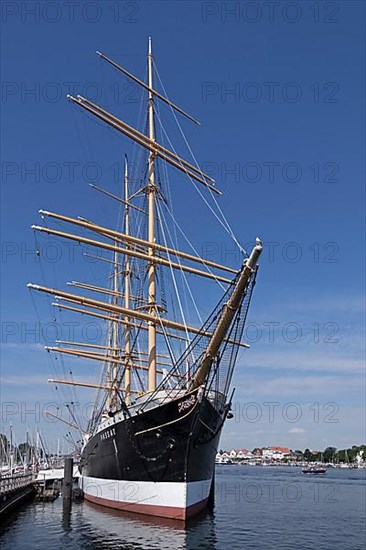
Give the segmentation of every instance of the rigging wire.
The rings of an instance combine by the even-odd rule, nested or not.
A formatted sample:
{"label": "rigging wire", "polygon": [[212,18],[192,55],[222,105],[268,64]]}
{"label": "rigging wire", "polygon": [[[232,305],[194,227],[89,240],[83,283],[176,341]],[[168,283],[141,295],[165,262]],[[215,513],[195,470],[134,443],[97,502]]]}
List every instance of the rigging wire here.
{"label": "rigging wire", "polygon": [[[183,284],[187,288],[197,314],[200,323],[202,326],[202,319],[200,314],[195,300],[190,287],[187,277],[182,268],[181,258],[177,255],[177,260],[180,267],[180,271]],[[173,247],[179,250],[179,244],[175,223],[173,226],[175,240],[173,239],[167,222],[162,210],[159,208],[159,204],[156,205],[159,210],[159,218],[161,225],[165,224],[166,229]],[[170,200],[170,204],[173,205],[171,194],[169,175],[166,164],[164,162],[163,167],[165,174],[165,180],[166,182]],[[183,293],[186,307],[188,311],[188,306],[186,293]],[[162,201],[164,206],[168,209],[167,201]],[[157,114],[159,121],[161,120],[159,114]]]}
{"label": "rigging wire", "polygon": [[[198,308],[196,301],[194,297],[190,286],[188,282],[187,277],[185,273],[182,268],[182,264],[180,259],[181,258],[177,257],[177,263],[179,264],[180,268],[180,272],[183,282],[185,285],[189,293],[190,297],[192,301],[198,317],[199,321],[202,326],[203,322],[203,321]],[[170,238],[172,242],[171,234],[165,218],[163,214],[159,208],[159,210],[160,214],[162,218],[162,220],[165,224],[167,233]],[[170,258],[169,256],[169,260],[170,262]]]}
{"label": "rigging wire", "polygon": [[[169,262],[169,266],[173,283],[176,294],[177,299],[182,320],[185,327],[186,336],[189,342],[190,342],[190,337],[189,333],[187,329],[187,324],[184,312],[182,306],[176,281],[175,275],[173,269],[171,265],[171,259],[170,254],[167,250],[167,257]],[[163,239],[164,241],[165,246],[167,247],[167,242],[164,229],[161,225]],[[158,211],[160,211],[158,204],[158,202],[156,202],[156,206]]]}
{"label": "rigging wire", "polygon": [[[166,206],[167,210],[170,214],[174,222],[178,227],[187,241],[198,256],[199,256],[199,253],[198,253],[185,235],[183,231],[179,226],[175,219],[173,214],[172,214],[166,204]],[[217,278],[210,268],[206,263],[203,263],[208,272],[214,276],[216,281],[221,287],[223,289],[224,289],[223,285],[221,283]],[[164,129],[164,131],[166,136],[171,146],[172,146],[171,142],[167,134]],[[159,122],[161,123],[162,128],[164,128],[160,119],[159,118]]]}
{"label": "rigging wire", "polygon": [[[197,185],[190,176],[188,176],[190,180],[208,207],[233,240],[242,254],[248,257],[248,253],[245,250],[240,244],[235,235],[229,223],[215,197],[213,191],[209,189],[210,194],[213,201],[222,218],[222,221],[213,209],[200,190]],[[202,172],[198,162],[192,150],[180,124],[174,109],[170,106],[173,115],[177,125],[189,151],[195,163],[197,168]],[[156,65],[155,61],[153,61],[156,72],[163,90],[166,97],[168,96]],[[173,152],[177,154],[174,148],[173,147]]]}

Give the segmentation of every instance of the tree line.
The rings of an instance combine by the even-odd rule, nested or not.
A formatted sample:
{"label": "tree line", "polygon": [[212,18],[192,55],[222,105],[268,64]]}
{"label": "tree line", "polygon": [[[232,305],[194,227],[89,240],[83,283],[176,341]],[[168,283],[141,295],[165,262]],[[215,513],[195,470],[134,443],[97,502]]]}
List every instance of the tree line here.
{"label": "tree line", "polygon": [[353,445],[352,447],[343,449],[338,449],[335,447],[328,447],[323,451],[313,451],[307,448],[304,452],[300,450],[296,450],[295,453],[303,456],[304,460],[309,462],[313,462],[322,461],[327,463],[332,462],[337,463],[344,462],[348,462],[352,463],[356,461],[357,454],[361,454],[366,461],[366,445]]}

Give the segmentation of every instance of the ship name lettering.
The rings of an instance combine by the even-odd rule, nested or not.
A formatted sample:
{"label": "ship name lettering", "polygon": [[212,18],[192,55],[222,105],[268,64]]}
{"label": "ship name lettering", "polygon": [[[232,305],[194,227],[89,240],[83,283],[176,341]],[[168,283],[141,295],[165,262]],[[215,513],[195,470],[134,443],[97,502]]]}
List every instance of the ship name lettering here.
{"label": "ship name lettering", "polygon": [[192,394],[189,398],[184,401],[180,402],[178,405],[178,411],[180,414],[183,410],[184,411],[194,405],[195,401],[195,396],[193,395]]}
{"label": "ship name lettering", "polygon": [[116,435],[115,430],[115,428],[111,428],[100,434],[101,441],[102,440],[108,439],[115,436]]}

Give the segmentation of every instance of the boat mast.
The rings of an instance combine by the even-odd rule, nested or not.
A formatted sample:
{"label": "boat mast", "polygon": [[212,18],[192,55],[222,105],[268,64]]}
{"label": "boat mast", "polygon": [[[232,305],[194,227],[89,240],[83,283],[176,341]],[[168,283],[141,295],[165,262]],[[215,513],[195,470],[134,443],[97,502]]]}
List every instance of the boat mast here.
{"label": "boat mast", "polygon": [[248,285],[253,272],[256,268],[258,259],[262,251],[262,242],[257,237],[256,244],[253,248],[250,257],[244,261],[242,270],[238,278],[232,293],[230,297],[223,307],[215,329],[212,335],[205,351],[200,365],[192,378],[189,389],[194,390],[205,382],[210,372],[211,366],[219,351],[220,347],[228,332],[235,315],[239,308],[245,291]]}
{"label": "boat mast", "polygon": [[[129,318],[125,317],[126,324],[125,325],[125,357],[126,361],[125,372],[125,401],[128,406],[130,402],[131,388],[131,353],[130,330]],[[127,156],[125,156],[125,174],[124,178],[125,192],[125,231],[128,236],[129,234],[129,206],[128,167]],[[124,291],[125,307],[129,309],[130,307],[130,281],[131,273],[129,256],[126,256],[125,273],[125,286]]]}
{"label": "boat mast", "polygon": [[[112,322],[112,354],[113,360],[112,393],[112,400],[111,407],[113,411],[117,411],[118,389],[118,384],[117,380],[118,374],[118,340],[119,326],[115,319]],[[119,273],[118,269],[119,263],[118,253],[115,249],[113,259],[114,263],[113,274],[113,288],[114,294],[113,299],[113,303],[116,307],[118,304],[118,298],[119,288],[118,279]]]}
{"label": "boat mast", "polygon": [[[13,465],[14,460],[13,447],[13,427],[11,422],[10,424],[10,429],[9,427],[10,433],[10,443],[9,454],[10,472],[12,476],[13,474]],[[38,431],[37,434],[38,436]]]}
{"label": "boat mast", "polygon": [[[155,195],[156,191],[155,180],[155,161],[156,153],[150,149],[148,165],[149,167],[149,176],[147,189],[148,199],[148,242],[152,245],[149,249],[148,253],[149,257],[154,255],[155,231]],[[148,391],[151,392],[156,389],[156,322],[153,320],[148,322],[148,364],[149,368],[148,375]],[[148,297],[149,313],[152,317],[156,317],[156,270],[154,261],[150,259],[148,271]],[[149,139],[155,143],[154,110],[154,94],[149,90],[148,112],[149,124]],[[149,36],[148,67],[148,87],[153,90],[153,63],[151,41]]]}
{"label": "boat mast", "polygon": [[[106,410],[109,411],[111,410],[111,396],[112,392],[111,375],[111,368],[112,366],[110,361],[108,361],[107,368],[107,377],[106,384],[108,389],[106,399]],[[110,323],[109,328],[108,345],[110,345],[111,341],[110,332],[112,329],[112,323]]]}

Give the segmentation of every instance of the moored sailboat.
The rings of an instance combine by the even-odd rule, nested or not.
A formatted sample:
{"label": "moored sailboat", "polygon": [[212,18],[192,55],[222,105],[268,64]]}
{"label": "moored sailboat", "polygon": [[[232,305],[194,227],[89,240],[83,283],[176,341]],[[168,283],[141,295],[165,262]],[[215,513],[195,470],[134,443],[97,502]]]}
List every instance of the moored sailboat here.
{"label": "moored sailboat", "polygon": [[[205,259],[198,254],[177,249],[165,221],[164,208],[172,215],[162,185],[157,176],[158,160],[184,173],[194,185],[201,184],[212,197],[218,192],[213,179],[194,164],[183,159],[175,151],[160,144],[156,138],[156,101],[162,101],[172,110],[196,123],[195,119],[154,88],[151,40],[148,55],[148,80],[146,84],[105,55],[98,55],[148,92],[146,133],[139,131],[84,97],[67,96],[71,102],[133,141],[147,153],[145,178],[142,185],[131,193],[127,159],[124,174],[124,198],[118,197],[103,189],[98,190],[123,204],[123,227],[115,230],[82,218],[73,218],[44,210],[40,211],[42,217],[92,232],[94,239],[47,226],[33,226],[34,231],[92,246],[107,252],[110,258],[100,258],[111,265],[111,289],[73,280],[71,286],[82,289],[90,295],[81,295],[31,283],[28,288],[56,297],[55,306],[61,310],[90,316],[106,323],[109,333],[104,345],[59,341],[57,346],[47,347],[49,352],[101,362],[102,374],[99,383],[50,378],[53,383],[97,389],[97,397],[92,417],[86,429],[74,424],[82,432],[83,442],[80,464],[80,482],[85,498],[93,502],[127,511],[185,520],[205,508],[213,494],[215,459],[223,426],[231,407],[230,385],[239,348],[248,347],[241,339],[255,282],[262,245],[258,238],[250,254],[243,253],[243,261],[239,270]],[[187,274],[218,282],[225,291],[208,319],[199,326],[191,326],[186,321],[175,273],[179,272],[185,285]],[[169,306],[161,284],[165,269],[171,275],[181,319],[167,317]],[[95,298],[95,293],[104,295],[105,300]],[[196,307],[190,292],[191,308]],[[223,217],[226,230],[229,223]]]}

